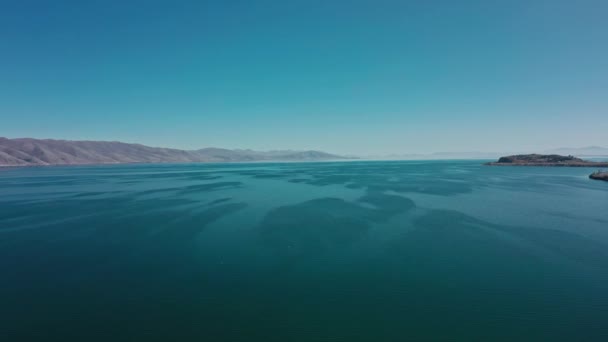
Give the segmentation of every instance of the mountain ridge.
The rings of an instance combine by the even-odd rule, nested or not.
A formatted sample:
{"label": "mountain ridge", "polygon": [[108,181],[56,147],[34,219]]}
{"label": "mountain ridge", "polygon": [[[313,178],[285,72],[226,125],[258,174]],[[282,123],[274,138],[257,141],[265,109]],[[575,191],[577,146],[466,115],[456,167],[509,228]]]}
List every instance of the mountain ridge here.
{"label": "mountain ridge", "polygon": [[117,141],[68,140],[52,139],[17,138],[13,139],[0,137],[0,166],[27,166],[60,165],[111,164],[132,163],[153,163],[224,162],[270,161],[311,161],[348,159],[341,156],[320,151],[311,150],[301,151],[271,151],[235,150],[213,147],[202,148],[195,150],[184,150],[172,148],[152,147],[136,143],[128,143]]}

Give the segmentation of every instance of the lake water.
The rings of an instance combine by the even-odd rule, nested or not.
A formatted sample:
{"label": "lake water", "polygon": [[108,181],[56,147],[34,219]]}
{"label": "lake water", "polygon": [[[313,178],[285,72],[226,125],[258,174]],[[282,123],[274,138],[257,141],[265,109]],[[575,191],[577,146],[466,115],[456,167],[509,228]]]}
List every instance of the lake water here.
{"label": "lake water", "polygon": [[485,167],[478,161],[382,162],[129,165],[0,169],[0,341],[511,341],[608,341],[608,183],[587,179],[592,170],[583,168]]}

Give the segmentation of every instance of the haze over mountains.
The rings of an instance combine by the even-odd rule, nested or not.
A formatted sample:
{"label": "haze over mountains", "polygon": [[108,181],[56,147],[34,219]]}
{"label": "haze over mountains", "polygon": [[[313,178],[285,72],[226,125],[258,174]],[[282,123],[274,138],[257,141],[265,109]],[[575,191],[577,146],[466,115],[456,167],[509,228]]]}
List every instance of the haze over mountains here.
{"label": "haze over mountains", "polygon": [[344,159],[344,157],[318,151],[274,151],[264,152],[249,150],[234,150],[218,148],[206,148],[195,150],[184,150],[168,148],[151,147],[143,145],[111,141],[75,141],[25,138],[9,139],[0,137],[0,166],[68,165],[92,164],[141,163],[175,163],[198,162],[233,162],[256,161],[311,161]]}
{"label": "haze over mountains", "polygon": [[544,154],[556,154],[566,156],[571,155],[577,157],[608,157],[608,148],[596,146],[588,146],[590,147],[572,148],[561,148],[537,151],[517,151],[487,152],[473,151],[451,152],[439,152],[424,154],[409,153],[407,154],[395,154],[379,156],[367,156],[363,158],[367,159],[398,160],[439,160],[462,159],[495,159],[505,155],[511,155],[535,153]]}

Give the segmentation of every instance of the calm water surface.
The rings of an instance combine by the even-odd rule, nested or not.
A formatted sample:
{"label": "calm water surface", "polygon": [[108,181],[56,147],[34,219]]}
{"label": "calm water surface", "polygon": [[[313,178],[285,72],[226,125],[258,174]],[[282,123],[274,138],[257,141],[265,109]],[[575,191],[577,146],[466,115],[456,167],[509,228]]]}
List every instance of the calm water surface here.
{"label": "calm water surface", "polygon": [[0,341],[524,341],[608,341],[608,182],[588,180],[589,168],[516,168],[480,166],[480,161],[137,165],[0,169]]}

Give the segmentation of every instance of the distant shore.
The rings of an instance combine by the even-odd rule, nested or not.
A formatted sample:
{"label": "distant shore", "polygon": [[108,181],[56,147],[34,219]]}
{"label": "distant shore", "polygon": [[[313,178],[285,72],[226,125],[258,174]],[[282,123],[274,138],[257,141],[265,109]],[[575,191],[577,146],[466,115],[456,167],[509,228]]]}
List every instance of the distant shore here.
{"label": "distant shore", "polygon": [[483,165],[496,166],[531,166],[554,167],[608,167],[608,162],[597,162],[585,160],[571,156],[552,155],[530,154],[523,155],[515,155],[502,157],[496,162],[488,162]]}

